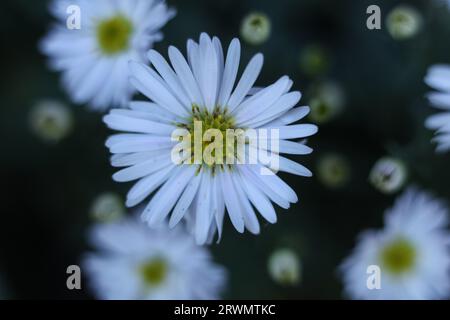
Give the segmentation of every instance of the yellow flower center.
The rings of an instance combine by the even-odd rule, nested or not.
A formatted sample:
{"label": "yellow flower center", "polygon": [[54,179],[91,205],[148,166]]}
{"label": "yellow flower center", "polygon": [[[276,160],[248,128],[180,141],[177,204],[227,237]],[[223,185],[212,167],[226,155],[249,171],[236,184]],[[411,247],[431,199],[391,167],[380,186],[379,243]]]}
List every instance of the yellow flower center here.
{"label": "yellow flower center", "polygon": [[160,285],[165,279],[167,275],[168,269],[167,263],[163,260],[159,258],[155,258],[157,259],[152,259],[146,262],[140,266],[140,273],[143,280],[146,285],[154,287]]}
{"label": "yellow flower center", "polygon": [[[243,136],[244,131],[235,128],[235,120],[228,112],[226,108],[224,109],[217,107],[211,112],[206,109],[201,109],[197,105],[193,105],[191,116],[187,124],[179,124],[178,126],[188,130],[190,137],[190,156],[185,160],[191,163],[205,165],[215,170],[217,165],[221,167],[229,163],[226,159],[236,159],[240,136]],[[201,159],[197,159],[196,155],[201,155]]]}
{"label": "yellow flower center", "polygon": [[384,269],[390,273],[397,275],[405,273],[409,271],[414,267],[416,259],[416,251],[413,245],[407,240],[403,238],[398,238],[390,243],[381,250],[380,256]]}
{"label": "yellow flower center", "polygon": [[113,55],[124,51],[128,49],[131,35],[133,30],[132,24],[130,20],[121,15],[116,16],[111,18],[100,22],[97,27],[97,37],[99,46],[102,52],[107,55]]}

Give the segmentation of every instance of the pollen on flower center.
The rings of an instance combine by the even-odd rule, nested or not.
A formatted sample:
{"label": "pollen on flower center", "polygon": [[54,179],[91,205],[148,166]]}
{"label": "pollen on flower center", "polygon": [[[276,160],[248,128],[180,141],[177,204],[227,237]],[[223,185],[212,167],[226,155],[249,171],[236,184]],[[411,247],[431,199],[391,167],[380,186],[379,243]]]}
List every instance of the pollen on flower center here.
{"label": "pollen on flower center", "polygon": [[120,14],[114,17],[100,22],[97,27],[97,37],[99,46],[102,52],[107,55],[113,55],[121,52],[126,50],[129,46],[130,38],[133,30],[133,26],[130,20]]}
{"label": "pollen on flower center", "polygon": [[416,258],[416,251],[413,245],[407,240],[403,238],[398,238],[390,243],[381,250],[380,256],[382,264],[386,271],[398,275],[406,272],[411,270],[414,266]]}
{"label": "pollen on flower center", "polygon": [[[205,165],[214,169],[218,165],[222,165],[226,163],[227,156],[234,158],[236,157],[238,140],[235,134],[239,134],[239,129],[235,128],[235,120],[228,112],[226,108],[222,109],[218,105],[212,112],[205,109],[193,104],[191,116],[187,124],[181,124],[178,126],[188,130],[191,138],[191,143],[190,147],[191,153],[191,157],[187,160],[193,160],[189,163],[197,163],[194,161],[195,153],[195,147],[199,147],[201,155],[201,165]],[[221,151],[221,155],[216,153],[217,149]],[[202,143],[196,144],[196,140],[201,142]],[[231,136],[229,130],[233,130]]]}
{"label": "pollen on flower center", "polygon": [[166,277],[168,269],[167,263],[163,259],[155,258],[156,259],[151,259],[141,265],[139,269],[142,278],[145,284],[149,286],[158,286],[163,282]]}

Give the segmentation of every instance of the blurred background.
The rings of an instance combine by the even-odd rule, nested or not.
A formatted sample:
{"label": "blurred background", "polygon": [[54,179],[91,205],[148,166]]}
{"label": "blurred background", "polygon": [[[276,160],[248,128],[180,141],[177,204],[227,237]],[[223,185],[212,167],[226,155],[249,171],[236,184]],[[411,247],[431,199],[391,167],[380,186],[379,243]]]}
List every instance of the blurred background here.
{"label": "blurred background", "polygon": [[[420,186],[445,199],[450,199],[449,155],[436,155],[431,140],[433,133],[423,127],[424,119],[434,112],[423,97],[428,90],[423,81],[427,68],[434,63],[450,63],[450,13],[440,1],[348,0],[248,0],[242,1],[220,0],[169,0],[168,4],[177,9],[178,15],[163,28],[165,39],[154,47],[165,55],[169,44],[184,49],[188,38],[198,39],[200,32],[217,35],[226,46],[233,37],[241,36],[245,64],[258,51],[265,55],[265,64],[257,85],[266,85],[286,74],[294,80],[294,89],[303,92],[302,104],[314,107],[309,121],[319,124],[319,133],[308,141],[315,153],[296,159],[314,171],[315,177],[308,179],[285,174],[280,175],[299,195],[299,202],[288,210],[278,209],[279,219],[276,225],[263,224],[261,235],[237,234],[227,219],[222,242],[211,246],[216,261],[227,268],[230,276],[225,298],[238,299],[342,299],[342,287],[337,268],[354,246],[357,234],[364,229],[381,227],[383,211],[392,205],[396,195],[409,184]],[[10,298],[67,299],[93,299],[84,281],[80,291],[66,289],[66,266],[79,263],[81,255],[90,249],[86,241],[86,231],[94,220],[91,213],[95,199],[104,192],[112,192],[124,198],[131,184],[117,184],[110,179],[113,173],[104,141],[110,133],[101,120],[102,114],[90,111],[84,106],[72,105],[60,85],[59,75],[48,70],[45,57],[38,52],[37,44],[52,24],[47,1],[4,0],[0,12],[0,31],[2,35],[0,91],[0,127],[1,133],[0,164],[1,199],[0,246],[0,295]],[[42,139],[33,124],[33,108],[42,101],[51,99],[67,105],[72,118],[72,126],[58,142]],[[293,250],[301,263],[300,279],[288,285],[274,281],[268,270],[268,261],[273,252],[284,248]],[[407,169],[408,177],[389,191],[368,178],[376,161],[386,156],[394,158]],[[413,19],[418,28],[396,30],[386,18],[397,5],[408,5],[416,10]],[[253,39],[244,31],[243,20],[252,12],[264,13],[257,23],[270,22],[270,35],[265,39]],[[373,3],[381,7],[381,30],[368,30],[366,8]]]}

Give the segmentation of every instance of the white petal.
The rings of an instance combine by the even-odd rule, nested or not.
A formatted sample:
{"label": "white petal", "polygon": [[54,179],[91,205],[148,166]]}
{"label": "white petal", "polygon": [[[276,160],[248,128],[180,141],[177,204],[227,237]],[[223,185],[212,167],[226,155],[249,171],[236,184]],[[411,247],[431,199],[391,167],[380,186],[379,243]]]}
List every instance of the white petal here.
{"label": "white petal", "polygon": [[244,221],[239,203],[238,197],[237,195],[230,177],[230,173],[226,171],[218,175],[220,178],[220,183],[222,188],[222,192],[227,210],[231,221],[233,225],[238,232],[243,233],[244,231]]}
{"label": "white petal", "polygon": [[249,91],[252,87],[258,77],[262,67],[263,63],[263,54],[256,54],[251,60],[245,70],[236,88],[230,98],[227,104],[229,111],[231,112],[237,107],[238,107]]}
{"label": "white petal", "polygon": [[167,88],[164,84],[163,80],[150,68],[144,64],[132,61],[129,65],[131,74],[132,75],[131,82],[136,88],[138,90],[149,98],[168,111],[177,115],[184,116],[188,116],[187,109],[178,102],[178,101]]}
{"label": "white petal", "polygon": [[135,206],[145,199],[163,183],[167,180],[171,172],[174,168],[174,166],[167,166],[167,167],[143,178],[138,181],[130,190],[127,195],[127,199],[126,204],[129,207]]}
{"label": "white petal", "polygon": [[160,156],[152,158],[143,162],[119,171],[113,175],[113,179],[118,182],[126,182],[138,179],[157,171],[162,169],[172,164],[173,164],[170,155],[164,154]]}
{"label": "white petal", "polygon": [[218,100],[218,104],[224,108],[227,104],[229,99],[235,83],[239,66],[241,48],[240,47],[240,43],[238,39],[234,38],[230,44],[227,54],[223,76],[221,88]]}
{"label": "white petal", "polygon": [[302,95],[298,92],[291,92],[282,96],[265,111],[255,116],[250,117],[243,121],[240,118],[239,126],[246,127],[258,127],[270,121],[271,121],[295,106],[299,101]]}
{"label": "white petal", "polygon": [[196,81],[188,64],[183,56],[177,48],[170,46],[169,49],[169,57],[172,65],[174,69],[180,80],[180,82],[184,87],[192,103],[196,104],[200,106],[204,105],[204,103],[200,90]]}
{"label": "white petal", "polygon": [[196,202],[196,216],[195,233],[196,243],[201,245],[205,243],[207,239],[213,217],[212,204],[212,183],[210,174],[204,174],[203,180],[198,192]]}
{"label": "white petal", "polygon": [[234,173],[230,175],[233,182],[234,187],[238,198],[241,209],[242,214],[246,228],[253,234],[259,234],[260,230],[260,225],[253,208],[249,201],[246,194],[242,188],[240,182],[239,175],[238,173]]}
{"label": "white petal", "polygon": [[143,119],[129,117],[127,116],[111,113],[105,116],[103,120],[108,126],[111,129],[119,131],[124,131],[142,133],[151,133],[166,136],[170,136],[171,134],[176,128],[175,126],[155,122]]}
{"label": "white petal", "polygon": [[172,213],[169,223],[169,227],[172,228],[182,219],[188,210],[197,193],[200,184],[202,180],[202,172],[201,172],[191,180],[186,187],[182,195],[176,205]]}
{"label": "white petal", "polygon": [[172,92],[185,107],[191,108],[191,102],[186,94],[184,89],[180,83],[179,84],[179,79],[175,73],[163,57],[159,53],[154,50],[149,50],[148,57],[150,61],[165,81],[170,88]]}
{"label": "white petal", "polygon": [[196,171],[196,167],[192,166],[180,166],[177,172],[173,175],[169,179],[154,196],[150,203],[144,211],[143,218],[148,222],[150,226],[156,226],[162,222],[174,206],[187,184],[194,175]]}
{"label": "white petal", "polygon": [[311,136],[317,133],[318,129],[316,125],[308,124],[297,124],[299,125],[295,125],[285,126],[265,127],[263,128],[272,129],[278,129],[279,131],[279,139],[297,139]]}
{"label": "white petal", "polygon": [[260,91],[256,94],[246,99],[235,111],[237,119],[239,125],[247,121],[251,120],[265,112],[268,108],[278,100],[284,92],[289,82],[290,81],[288,77],[284,76],[277,81],[273,84]]}
{"label": "white petal", "polygon": [[249,181],[240,173],[241,183],[249,199],[255,207],[266,220],[272,224],[276,223],[277,219],[276,213],[271,203],[267,197],[266,197],[262,191],[258,190],[256,186],[255,186]]}
{"label": "white petal", "polygon": [[450,66],[446,65],[435,65],[431,67],[430,67],[428,71],[427,75],[425,78],[425,82],[430,86],[438,90],[446,91],[450,91]]}

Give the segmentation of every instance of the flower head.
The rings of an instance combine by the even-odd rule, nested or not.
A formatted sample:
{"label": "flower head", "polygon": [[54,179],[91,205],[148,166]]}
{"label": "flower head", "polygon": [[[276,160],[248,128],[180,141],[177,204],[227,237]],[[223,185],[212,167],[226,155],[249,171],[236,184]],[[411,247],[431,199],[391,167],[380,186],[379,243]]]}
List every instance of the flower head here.
{"label": "flower head", "polygon": [[[174,16],[175,12],[167,7],[164,0],[71,0],[54,0],[50,9],[57,19],[57,23],[41,43],[41,51],[50,58],[50,68],[62,72],[63,85],[74,102],[82,104],[87,103],[95,110],[105,110],[110,107],[121,107],[125,106],[135,91],[128,81],[128,60],[143,61],[147,50],[157,41],[162,40],[161,28]],[[67,9],[76,5],[79,9],[80,29],[67,28]]]}
{"label": "flower head", "polygon": [[[131,110],[113,110],[103,119],[111,129],[126,132],[109,137],[107,146],[113,154],[112,165],[116,167],[126,167],[112,177],[119,182],[139,180],[127,195],[127,206],[135,206],[154,193],[142,216],[151,226],[157,225],[170,215],[169,223],[171,228],[184,218],[196,236],[197,243],[210,242],[215,233],[221,234],[226,209],[233,225],[241,234],[246,228],[256,235],[261,229],[254,209],[272,224],[277,220],[272,201],[285,209],[297,201],[297,194],[273,172],[279,170],[303,176],[311,176],[311,172],[301,165],[280,155],[280,153],[299,155],[309,154],[312,150],[303,143],[291,140],[304,138],[317,133],[317,127],[309,124],[292,124],[308,115],[309,107],[295,107],[301,96],[299,92],[290,92],[292,81],[285,76],[266,88],[252,89],[263,65],[263,58],[260,53],[253,57],[235,86],[240,57],[240,42],[235,38],[231,43],[224,58],[220,40],[203,33],[198,44],[190,39],[187,44],[187,61],[176,47],[169,47],[169,56],[172,68],[157,51],[151,50],[148,55],[153,68],[138,62],[131,62],[131,81],[137,89],[153,102],[135,101],[130,104]],[[262,137],[255,145],[247,139],[250,132]],[[248,160],[250,154],[258,154],[257,159]],[[236,140],[246,150],[236,148]],[[178,161],[174,161],[174,155],[179,155]],[[183,152],[176,151],[181,145]],[[227,136],[230,132],[237,136]]]}
{"label": "flower head", "polygon": [[86,255],[82,265],[86,270],[91,287],[98,298],[126,300],[133,299],[141,300],[172,299],[218,299],[225,285],[225,270],[212,262],[210,254],[206,249],[195,244],[192,237],[179,228],[169,232],[163,227],[152,230],[134,218],[126,218],[112,223],[95,225],[90,232],[90,242],[98,251]]}
{"label": "flower head", "polygon": [[423,19],[420,13],[414,8],[410,6],[404,5],[400,5],[393,9],[388,15],[386,20],[387,28],[389,32],[394,39],[401,40],[410,38],[417,34],[421,28],[423,23]]}
{"label": "flower head", "polygon": [[279,249],[272,253],[269,259],[268,266],[269,273],[273,280],[283,285],[295,285],[299,283],[301,275],[301,266],[299,257],[296,253],[289,249]]}
{"label": "flower head", "polygon": [[[351,255],[346,259],[341,268],[346,293],[352,298],[357,299],[441,299],[450,296],[450,235],[446,228],[448,224],[448,212],[444,204],[427,193],[414,189],[409,189],[397,200],[393,208],[387,211],[385,217],[385,228],[379,231],[368,231],[362,234],[356,247]],[[380,271],[380,288],[369,288],[367,281],[369,276],[367,272],[369,266],[378,266]]]}
{"label": "flower head", "polygon": [[122,198],[118,195],[114,193],[110,192],[106,192],[101,194],[93,201],[90,212],[91,215],[94,220],[100,222],[111,222],[121,218],[125,215],[125,208]]}
{"label": "flower head", "polygon": [[301,50],[299,60],[299,65],[302,72],[309,76],[315,76],[320,75],[324,73],[329,69],[330,63],[330,58],[328,53],[325,48],[318,44],[311,44],[306,46]]}
{"label": "flower head", "polygon": [[243,39],[249,43],[254,45],[258,45],[263,43],[269,38],[271,31],[271,22],[269,18],[266,14],[254,12],[249,14],[243,19],[241,27],[241,35]]}
{"label": "flower head", "polygon": [[436,136],[434,140],[437,144],[437,152],[445,152],[450,150],[450,65],[435,65],[430,67],[424,81],[431,87],[437,91],[428,94],[428,98],[433,107],[442,110],[442,112],[431,116],[426,120],[425,125],[428,129],[436,130]]}
{"label": "flower head", "polygon": [[400,159],[389,157],[383,157],[376,162],[371,170],[369,177],[369,180],[372,185],[380,191],[387,194],[394,193],[400,190],[405,184],[407,180],[408,175],[408,171],[406,166],[404,162]]}
{"label": "flower head", "polygon": [[339,188],[345,185],[349,181],[351,171],[350,166],[347,159],[341,155],[335,154],[329,154],[320,158],[317,170],[318,174],[317,176],[321,183],[330,188]]}
{"label": "flower head", "polygon": [[68,106],[58,101],[52,100],[42,100],[35,105],[32,109],[29,116],[29,120],[32,131],[43,140],[52,143],[58,142],[65,138],[71,131],[73,127],[73,116],[71,111]]}
{"label": "flower head", "polygon": [[342,112],[345,102],[345,95],[340,85],[336,83],[331,81],[327,81],[320,84],[315,87],[313,91],[312,97],[309,104],[312,112],[308,115],[310,120],[318,124],[322,124],[328,122],[332,120],[336,117]]}

